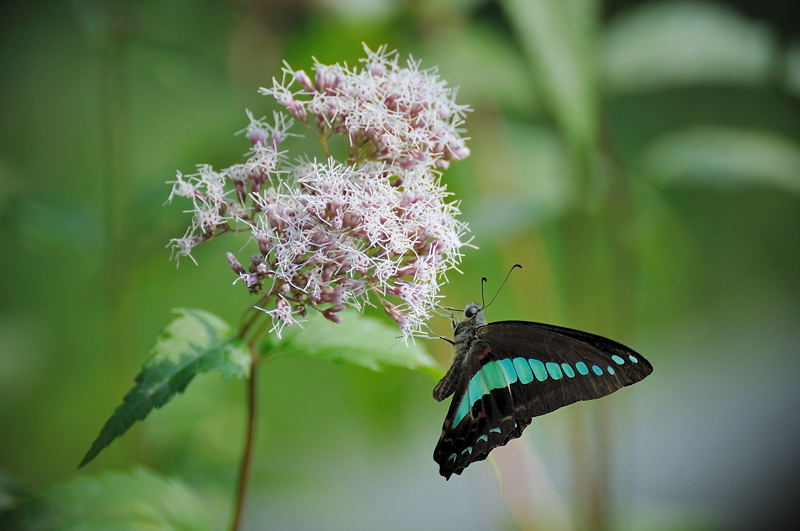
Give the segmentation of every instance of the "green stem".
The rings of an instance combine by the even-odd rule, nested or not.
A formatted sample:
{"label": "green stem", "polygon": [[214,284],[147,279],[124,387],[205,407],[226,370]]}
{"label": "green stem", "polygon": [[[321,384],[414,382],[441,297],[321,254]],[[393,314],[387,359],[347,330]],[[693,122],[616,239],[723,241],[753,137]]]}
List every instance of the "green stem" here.
{"label": "green stem", "polygon": [[[246,423],[244,445],[239,471],[231,531],[238,531],[241,525],[245,500],[250,477],[255,435],[255,426],[257,403],[257,371],[260,360],[258,350],[259,340],[265,331],[269,321],[265,319],[256,330],[247,342],[250,354],[250,375],[247,381],[246,396]],[[257,310],[249,319],[244,322],[237,337],[244,340],[249,330],[261,314]]]}
{"label": "green stem", "polygon": [[241,524],[246,493],[249,482],[254,442],[257,399],[257,375],[258,357],[253,346],[251,350],[250,378],[248,378],[246,396],[247,412],[244,448],[241,460],[237,485],[236,496],[233,520],[231,526],[231,531],[238,531]]}
{"label": "green stem", "polygon": [[320,141],[322,146],[323,152],[326,158],[326,159],[330,158],[330,151],[328,143],[328,138],[323,134],[321,135],[320,136]]}
{"label": "green stem", "polygon": [[[256,303],[249,306],[242,314],[242,324],[236,336],[244,341],[247,334],[250,328],[261,314],[257,306],[262,306],[273,296],[273,292],[269,292],[260,298]],[[252,312],[252,315],[248,318],[245,317]]]}

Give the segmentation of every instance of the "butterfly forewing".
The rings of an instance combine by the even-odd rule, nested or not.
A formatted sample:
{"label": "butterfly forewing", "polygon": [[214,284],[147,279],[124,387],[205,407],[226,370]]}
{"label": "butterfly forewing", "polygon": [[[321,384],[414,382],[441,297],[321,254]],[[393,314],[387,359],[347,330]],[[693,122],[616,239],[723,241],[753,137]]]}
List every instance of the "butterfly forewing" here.
{"label": "butterfly forewing", "polygon": [[534,373],[533,383],[538,394],[547,393],[556,395],[560,392],[564,393],[563,400],[555,400],[556,408],[576,401],[597,398],[642,380],[652,372],[652,365],[635,351],[615,341],[596,335],[572,329],[539,323],[520,321],[500,321],[480,327],[477,332],[479,338],[491,346],[492,356],[496,359],[506,358],[527,360]]}
{"label": "butterfly forewing", "polygon": [[641,380],[652,372],[651,364],[630,348],[603,337],[571,329],[524,321],[503,321],[477,327],[476,339],[464,360],[460,363],[461,373],[434,457],[440,468],[440,473],[447,478],[454,473],[459,474],[472,462],[486,458],[491,449],[505,444],[511,439],[519,436],[532,419],[574,402],[601,397]]}

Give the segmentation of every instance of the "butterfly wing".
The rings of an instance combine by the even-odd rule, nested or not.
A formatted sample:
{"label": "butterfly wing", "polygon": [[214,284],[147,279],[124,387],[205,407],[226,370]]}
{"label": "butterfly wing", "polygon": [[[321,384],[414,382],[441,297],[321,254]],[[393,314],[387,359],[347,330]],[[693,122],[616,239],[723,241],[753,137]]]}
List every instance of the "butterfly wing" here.
{"label": "butterfly wing", "polygon": [[519,418],[515,412],[515,393],[519,392],[504,377],[503,373],[492,370],[492,366],[484,370],[484,366],[494,359],[490,345],[480,341],[475,343],[463,362],[463,376],[459,381],[443,425],[441,437],[434,451],[434,459],[440,466],[440,474],[448,479],[453,473],[460,474],[470,463],[485,459],[493,448],[504,445],[510,440],[521,435],[523,429],[530,423],[531,419]]}
{"label": "butterfly wing", "polygon": [[460,474],[470,463],[485,458],[491,450],[520,435],[531,419],[577,401],[598,398],[639,381],[652,372],[652,366],[640,355],[624,345],[603,337],[563,327],[523,321],[501,321],[482,326],[477,330],[477,340],[463,363],[463,376],[456,389],[434,457],[440,468],[440,473],[447,478],[454,473]]}
{"label": "butterfly wing", "polygon": [[522,399],[517,402],[518,413],[522,415],[538,416],[578,401],[599,398],[643,379],[652,372],[652,365],[637,352],[617,342],[594,334],[548,324],[520,321],[502,321],[485,325],[478,330],[478,337],[491,346],[494,360],[510,359],[515,368],[524,369],[523,359],[531,369],[530,377],[524,370],[518,375],[523,388]]}

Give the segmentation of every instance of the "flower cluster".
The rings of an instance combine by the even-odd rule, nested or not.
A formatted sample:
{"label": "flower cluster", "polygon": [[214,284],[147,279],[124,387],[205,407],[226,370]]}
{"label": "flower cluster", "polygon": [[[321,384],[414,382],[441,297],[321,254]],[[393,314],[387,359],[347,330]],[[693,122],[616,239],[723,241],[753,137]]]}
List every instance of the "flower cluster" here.
{"label": "flower cluster", "polygon": [[[457,219],[458,208],[439,181],[439,170],[469,154],[459,130],[465,108],[454,103],[454,92],[432,71],[421,71],[411,59],[405,68],[399,66],[396,54],[381,48],[375,53],[368,49],[363,68],[349,71],[345,66],[316,64],[314,82],[302,71],[283,70],[290,80],[288,85],[274,82],[273,88],[261,92],[271,95],[297,119],[308,124],[321,139],[327,156],[327,138],[342,133],[347,150],[347,161],[291,159],[280,148],[292,125],[284,115],[276,114],[271,125],[248,114],[250,123],[244,131],[252,146],[245,162],[218,171],[203,164],[194,175],[176,174],[171,195],[192,200],[192,224],[184,236],[170,241],[176,255],[190,257],[195,245],[226,232],[248,232],[257,250],[245,262],[229,251],[226,256],[237,278],[251,293],[261,296],[256,305],[272,317],[275,332],[295,323],[312,308],[336,323],[346,306],[360,309],[376,300],[407,336],[420,332],[434,307],[445,272],[458,266],[468,227]],[[304,90],[293,92],[289,87],[296,81]]]}
{"label": "flower cluster", "polygon": [[409,58],[405,67],[400,67],[397,52],[387,52],[383,45],[374,52],[365,47],[368,56],[360,61],[364,67],[350,70],[344,65],[326,65],[315,61],[314,81],[302,70],[293,70],[288,64],[284,68],[282,81],[273,79],[273,87],[260,89],[262,94],[271,95],[300,121],[314,125],[324,134],[344,133],[351,158],[366,158],[386,161],[405,168],[419,166],[446,169],[451,161],[464,159],[470,154],[460,130],[467,107],[455,104],[455,90],[447,87],[435,70],[420,70],[418,62]]}

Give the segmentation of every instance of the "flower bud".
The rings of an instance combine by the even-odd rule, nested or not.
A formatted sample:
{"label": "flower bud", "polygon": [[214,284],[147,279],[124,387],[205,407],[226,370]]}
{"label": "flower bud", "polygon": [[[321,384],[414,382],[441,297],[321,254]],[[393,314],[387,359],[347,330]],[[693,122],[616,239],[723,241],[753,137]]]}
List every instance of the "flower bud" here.
{"label": "flower bud", "polygon": [[323,311],[322,313],[325,318],[337,324],[342,322],[342,318],[336,314],[336,310],[330,308]]}
{"label": "flower bud", "polygon": [[319,302],[338,302],[341,300],[342,288],[341,286],[337,286],[334,288],[328,288],[321,290],[319,298]]}
{"label": "flower bud", "polygon": [[462,143],[460,144],[447,146],[450,153],[450,158],[454,160],[462,160],[468,157],[471,153],[470,149]]}
{"label": "flower bud", "polygon": [[243,267],[236,257],[231,252],[227,252],[226,257],[232,269],[235,273],[240,275],[244,273],[245,271]]}
{"label": "flower bud", "polygon": [[280,144],[280,143],[284,141],[286,137],[286,133],[282,131],[274,131],[270,138],[270,141],[273,148],[277,148]]}
{"label": "flower bud", "polygon": [[327,69],[319,69],[315,77],[315,84],[318,91],[323,92],[332,92],[339,84],[341,80],[337,73]]}
{"label": "flower bud", "polygon": [[383,307],[388,316],[391,318],[402,328],[408,319],[408,315],[398,310],[396,306],[390,303],[384,301]]}
{"label": "flower bud", "polygon": [[286,107],[289,112],[299,120],[305,123],[308,121],[307,113],[303,103],[296,100],[292,100]]}
{"label": "flower bud", "polygon": [[252,145],[260,144],[264,144],[266,140],[266,130],[259,128],[252,128],[248,131],[247,136],[248,140],[250,141]]}
{"label": "flower bud", "polygon": [[311,80],[304,70],[298,70],[294,72],[294,78],[306,91],[310,92],[314,92],[315,88]]}
{"label": "flower bud", "polygon": [[244,273],[239,275],[244,284],[251,293],[257,293],[260,289],[262,285],[261,280],[257,274]]}
{"label": "flower bud", "polygon": [[367,65],[367,69],[373,76],[378,77],[385,75],[385,68],[383,64],[376,62],[371,62]]}

